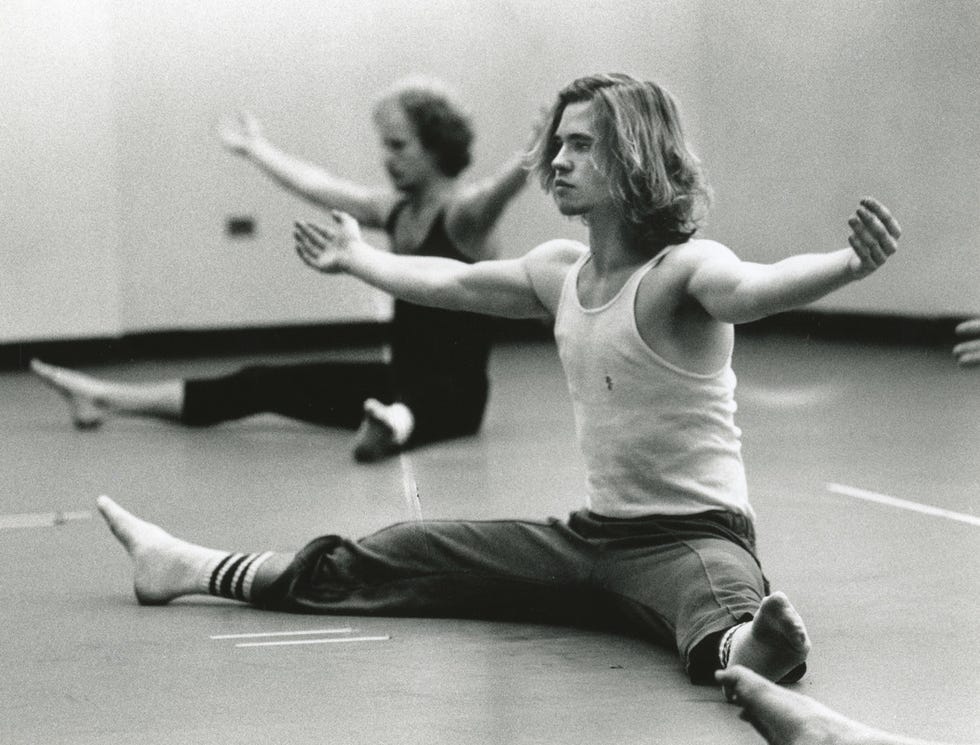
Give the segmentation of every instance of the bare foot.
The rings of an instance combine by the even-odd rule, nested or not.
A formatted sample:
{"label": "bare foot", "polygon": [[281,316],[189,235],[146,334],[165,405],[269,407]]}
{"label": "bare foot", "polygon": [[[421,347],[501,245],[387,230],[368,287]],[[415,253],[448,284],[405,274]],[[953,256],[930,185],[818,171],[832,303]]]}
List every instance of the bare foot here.
{"label": "bare foot", "polygon": [[68,404],[74,426],[79,429],[93,429],[100,426],[104,418],[106,407],[105,402],[101,400],[104,386],[96,379],[78,372],[44,363],[34,358],[30,363],[31,370],[64,397]]}
{"label": "bare foot", "polygon": [[752,725],[770,745],[913,745],[921,742],[889,734],[852,721],[812,699],[781,687],[742,666],[731,666],[716,673],[717,680],[730,692],[730,700],[743,708],[741,717]]}
{"label": "bare foot", "polygon": [[226,556],[227,552],[206,548],[180,540],[154,524],[145,521],[128,512],[104,494],[97,499],[97,507],[113,533],[129,554],[134,564],[134,592],[139,603],[145,605],[159,605],[184,595],[206,593],[204,582],[209,575],[208,567]]}
{"label": "bare foot", "polygon": [[729,666],[742,665],[771,680],[777,681],[789,676],[788,682],[794,682],[802,676],[804,663],[810,650],[810,642],[802,619],[782,592],[777,592],[765,597],[753,620],[736,630],[732,642]]}

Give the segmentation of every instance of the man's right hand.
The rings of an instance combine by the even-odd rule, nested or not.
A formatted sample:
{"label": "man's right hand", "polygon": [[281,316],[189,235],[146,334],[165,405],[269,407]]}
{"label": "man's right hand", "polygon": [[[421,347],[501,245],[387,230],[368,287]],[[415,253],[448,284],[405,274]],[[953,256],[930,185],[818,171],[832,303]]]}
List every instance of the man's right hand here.
{"label": "man's right hand", "polygon": [[361,234],[358,222],[349,214],[336,210],[331,210],[326,223],[322,225],[307,221],[296,221],[294,228],[295,247],[298,255],[309,266],[323,273],[337,273],[345,270],[345,262],[349,259],[354,247],[361,243]]}

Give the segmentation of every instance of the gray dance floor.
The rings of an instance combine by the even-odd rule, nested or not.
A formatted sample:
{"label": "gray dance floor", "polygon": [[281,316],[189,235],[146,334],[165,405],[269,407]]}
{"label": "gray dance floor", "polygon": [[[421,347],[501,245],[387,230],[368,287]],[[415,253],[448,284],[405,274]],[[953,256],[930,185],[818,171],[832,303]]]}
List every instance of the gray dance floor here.
{"label": "gray dance floor", "polygon": [[[417,484],[423,518],[561,517],[581,505],[583,480],[564,383],[551,343],[500,345],[493,354],[493,395],[483,434],[365,468],[349,458],[349,435],[267,416],[197,431],[155,421],[114,420],[96,432],[74,432],[61,399],[24,372],[0,373],[0,623],[0,743],[158,743],[523,744],[760,743],[716,688],[690,686],[674,653],[637,639],[571,628],[471,621],[299,616],[269,613],[210,598],[188,598],[166,607],[139,607],[132,596],[130,561],[94,512],[94,499],[103,493],[175,534],[206,545],[237,550],[294,549],[320,533],[364,534],[390,522],[418,518],[406,485]],[[736,356],[745,457],[764,564],[775,588],[786,592],[805,618],[814,644],[808,676],[795,688],[871,725],[921,737],[958,742],[980,741],[980,459],[980,372],[959,371],[946,350],[877,347],[770,336],[740,338]],[[131,380],[223,371],[242,359],[141,362],[90,370]]]}

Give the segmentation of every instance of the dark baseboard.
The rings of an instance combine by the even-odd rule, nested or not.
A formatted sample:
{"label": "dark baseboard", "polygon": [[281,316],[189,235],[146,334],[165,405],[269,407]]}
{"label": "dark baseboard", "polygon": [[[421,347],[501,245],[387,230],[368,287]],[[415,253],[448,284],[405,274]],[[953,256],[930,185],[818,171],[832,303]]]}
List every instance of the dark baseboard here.
{"label": "dark baseboard", "polygon": [[[361,322],[258,328],[158,331],[129,334],[122,337],[23,342],[0,344],[0,370],[24,369],[33,357],[69,366],[124,362],[133,360],[233,356],[259,353],[298,352],[321,349],[369,346],[383,343],[386,337],[386,323]],[[954,343],[954,327],[963,317],[917,317],[808,311],[793,311],[739,326],[738,333],[750,335],[782,334],[800,337],[874,344],[942,347]],[[551,326],[545,322],[495,319],[494,336],[497,341],[545,341],[551,339]]]}
{"label": "dark baseboard", "polygon": [[253,352],[284,352],[310,348],[343,347],[379,343],[385,330],[382,323],[353,323],[256,328],[156,331],[129,334],[119,337],[86,338],[66,340],[27,341],[0,346],[0,368],[13,369],[26,366],[34,357],[64,365],[75,366],[99,363],[113,363],[141,359],[191,358],[209,356],[230,356]]}
{"label": "dark baseboard", "polygon": [[748,335],[783,334],[799,337],[877,345],[929,347],[950,347],[954,342],[956,325],[967,318],[962,316],[933,316],[929,317],[802,310],[779,314],[751,323],[740,325],[737,332]]}
{"label": "dark baseboard", "polygon": [[[72,366],[115,363],[145,359],[162,359],[235,356],[259,353],[266,354],[371,346],[383,344],[387,336],[387,324],[375,322],[358,322],[227,329],[158,331],[129,334],[115,338],[87,338],[64,340],[29,341],[0,344],[0,371],[26,368],[33,357],[61,365]],[[537,321],[517,321],[494,319],[494,336],[498,341],[549,339],[551,334],[549,325]]]}

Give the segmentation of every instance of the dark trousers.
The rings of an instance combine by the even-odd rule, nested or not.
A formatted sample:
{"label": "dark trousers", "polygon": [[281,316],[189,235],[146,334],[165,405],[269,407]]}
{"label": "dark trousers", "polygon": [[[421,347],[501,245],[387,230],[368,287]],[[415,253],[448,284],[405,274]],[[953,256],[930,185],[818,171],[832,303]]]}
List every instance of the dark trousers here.
{"label": "dark trousers", "polygon": [[[258,606],[281,611],[321,614],[450,617],[533,621],[633,631],[678,650],[693,681],[707,683],[718,664],[716,650],[719,633],[753,616],[769,588],[754,553],[754,531],[750,518],[722,511],[690,516],[619,520],[600,517],[583,510],[572,514],[568,521],[444,521],[396,524],[355,542],[335,535],[317,538],[300,551],[284,574],[252,600]],[[711,649],[697,649],[706,639]]]}
{"label": "dark trousers", "polygon": [[206,426],[262,413],[273,413],[311,423],[352,430],[362,421],[364,399],[374,398],[386,404],[401,401],[412,410],[416,425],[409,445],[475,434],[480,428],[488,395],[485,375],[466,381],[452,374],[432,372],[406,382],[397,380],[391,365],[381,362],[316,362],[287,365],[263,365],[246,367],[227,376],[184,380],[184,402],[182,421],[187,425]]}

